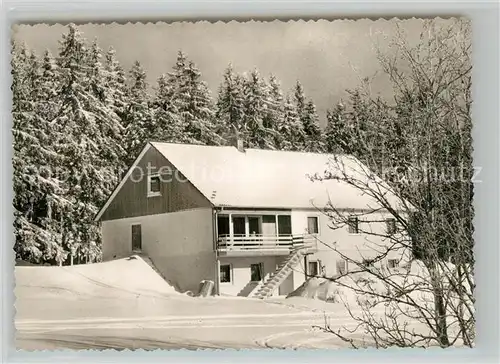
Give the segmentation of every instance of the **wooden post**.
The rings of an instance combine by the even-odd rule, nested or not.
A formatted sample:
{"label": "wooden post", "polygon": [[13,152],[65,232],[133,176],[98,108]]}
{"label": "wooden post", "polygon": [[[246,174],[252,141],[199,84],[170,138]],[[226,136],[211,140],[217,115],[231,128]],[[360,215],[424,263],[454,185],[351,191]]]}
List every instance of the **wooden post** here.
{"label": "wooden post", "polygon": [[229,213],[229,236],[228,241],[230,241],[232,245],[233,242],[232,242],[234,235],[234,229],[232,215],[233,214]]}

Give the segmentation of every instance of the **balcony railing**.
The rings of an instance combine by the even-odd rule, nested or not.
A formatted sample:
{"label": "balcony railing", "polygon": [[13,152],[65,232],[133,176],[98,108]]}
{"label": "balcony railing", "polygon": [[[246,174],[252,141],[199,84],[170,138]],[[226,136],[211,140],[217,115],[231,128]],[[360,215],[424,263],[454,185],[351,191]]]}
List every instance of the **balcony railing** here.
{"label": "balcony railing", "polygon": [[284,252],[288,252],[292,249],[303,248],[315,249],[317,245],[317,239],[311,235],[282,235],[278,236],[274,235],[258,235],[247,236],[245,235],[219,235],[217,247],[219,251],[227,252],[232,251],[250,251],[283,250]]}

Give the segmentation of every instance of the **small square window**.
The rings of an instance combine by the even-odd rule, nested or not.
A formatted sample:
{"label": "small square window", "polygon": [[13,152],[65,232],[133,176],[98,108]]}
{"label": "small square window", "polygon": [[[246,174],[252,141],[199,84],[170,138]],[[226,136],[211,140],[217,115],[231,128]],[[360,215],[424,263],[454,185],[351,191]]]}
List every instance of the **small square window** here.
{"label": "small square window", "polygon": [[354,217],[352,216],[348,218],[348,229],[349,233],[354,234],[360,233],[359,232],[359,221],[358,217]]}
{"label": "small square window", "polygon": [[397,268],[399,264],[399,261],[396,259],[388,259],[387,264],[388,268],[393,269],[393,268]]}
{"label": "small square window", "polygon": [[161,180],[159,175],[150,175],[148,178],[148,196],[157,196],[161,195],[161,191],[160,188],[161,184]]}
{"label": "small square window", "polygon": [[392,235],[396,233],[396,220],[393,218],[390,218],[386,219],[386,230],[388,235]]}
{"label": "small square window", "polygon": [[308,226],[307,230],[309,234],[317,234],[319,233],[318,218],[317,216],[311,216],[313,217],[308,217]]}
{"label": "small square window", "polygon": [[370,268],[374,267],[374,261],[370,259],[365,259],[362,261],[362,265],[366,268]]}
{"label": "small square window", "polygon": [[231,266],[228,264],[223,264],[225,265],[220,265],[220,282],[223,283],[230,283],[231,281]]}

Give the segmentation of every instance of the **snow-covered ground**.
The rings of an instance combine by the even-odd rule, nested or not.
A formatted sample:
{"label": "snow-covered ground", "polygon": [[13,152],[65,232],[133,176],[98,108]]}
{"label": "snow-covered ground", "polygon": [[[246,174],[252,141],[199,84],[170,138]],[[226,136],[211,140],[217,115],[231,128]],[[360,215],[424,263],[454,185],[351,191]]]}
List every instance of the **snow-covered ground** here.
{"label": "snow-covered ground", "polygon": [[[138,257],[103,263],[68,267],[50,267],[22,266],[16,267],[16,308],[17,348],[31,350],[63,348],[85,349],[90,348],[142,348],[146,349],[163,348],[254,348],[265,347],[288,348],[333,348],[346,347],[345,343],[314,326],[323,327],[326,319],[332,327],[353,325],[342,304],[331,303],[300,297],[263,300],[244,298],[212,297],[207,298],[191,297],[178,293],[163,280],[148,264]],[[362,340],[362,335],[353,334],[353,339]]]}

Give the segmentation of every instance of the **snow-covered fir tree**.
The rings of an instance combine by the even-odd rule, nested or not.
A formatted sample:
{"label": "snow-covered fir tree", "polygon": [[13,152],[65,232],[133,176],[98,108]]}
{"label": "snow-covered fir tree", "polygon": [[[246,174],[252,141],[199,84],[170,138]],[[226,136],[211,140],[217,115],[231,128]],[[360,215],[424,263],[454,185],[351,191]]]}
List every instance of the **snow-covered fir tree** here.
{"label": "snow-covered fir tree", "polygon": [[275,75],[270,75],[268,83],[268,102],[267,111],[264,117],[263,123],[267,133],[268,146],[271,150],[277,148],[276,142],[279,137],[279,129],[280,120],[282,120],[284,112],[284,104],[283,106],[284,99],[280,84]]}
{"label": "snow-covered fir tree", "polygon": [[150,103],[150,97],[148,93],[147,74],[139,61],[135,61],[129,72],[129,86],[126,92],[126,108],[124,111],[123,121],[125,128],[124,144],[127,151],[126,165],[130,165],[148,140],[152,138],[153,132],[155,132],[153,116],[153,112]]}
{"label": "snow-covered fir tree", "polygon": [[302,123],[297,112],[295,104],[289,96],[285,99],[283,116],[279,123],[278,130],[279,130],[278,139],[276,143],[280,150],[297,151],[303,150],[305,135]]}
{"label": "snow-covered fir tree", "polygon": [[301,148],[302,150],[312,152],[321,152],[325,150],[322,131],[319,125],[319,118],[313,101],[307,98],[305,94],[304,89],[300,81],[297,81],[293,91],[293,97],[297,113],[301,123],[304,134],[303,144]]}
{"label": "snow-covered fir tree", "polygon": [[[154,99],[152,103],[152,111],[153,121],[150,128],[138,125],[138,132],[148,139],[154,139],[166,142],[173,142],[182,143],[189,142],[189,138],[186,138],[184,131],[186,129],[185,120],[181,118],[174,102],[174,89],[169,82],[166,75],[161,75],[158,79]],[[140,143],[140,135],[133,138]]]}
{"label": "snow-covered fir tree", "polygon": [[123,154],[120,141],[122,130],[121,121],[114,111],[107,95],[108,91],[101,62],[101,51],[95,42],[88,51],[85,41],[75,25],[70,25],[60,44],[58,62],[61,86],[58,95],[61,110],[53,123],[56,136],[54,144],[57,152],[62,156],[61,169],[64,173],[64,197],[70,202],[62,215],[62,247],[70,252],[70,258],[80,261],[89,259],[93,260],[99,257],[100,235],[93,218],[98,209],[109,195],[117,182],[116,170],[122,162]]}
{"label": "snow-covered fir tree", "polygon": [[347,123],[347,117],[344,105],[340,101],[333,109],[327,111],[327,122],[325,130],[325,143],[326,151],[330,153],[345,153],[349,154],[352,143],[352,139],[349,127]]}
{"label": "snow-covered fir tree", "polygon": [[244,81],[240,74],[235,73],[231,64],[229,64],[224,73],[222,82],[219,88],[216,106],[216,118],[220,133],[228,141],[235,137],[233,130],[236,129],[239,133],[244,130],[245,101],[243,89],[244,87]]}
{"label": "snow-covered fir tree", "polygon": [[11,66],[13,102],[12,106],[13,126],[12,130],[13,138],[13,180],[14,198],[13,202],[14,210],[14,231],[16,239],[14,249],[18,257],[29,260],[40,261],[44,250],[43,242],[38,238],[40,229],[36,213],[39,196],[39,187],[37,179],[38,171],[36,161],[40,144],[36,134],[30,126],[35,123],[36,108],[32,100],[32,86],[34,81],[29,77],[36,73],[30,70],[30,66],[38,71],[38,62],[34,62],[26,46],[12,43],[12,51]]}
{"label": "snow-covered fir tree", "polygon": [[325,148],[322,131],[319,125],[319,117],[317,113],[316,108],[312,100],[309,100],[306,104],[304,111],[302,115],[302,122],[304,130],[305,136],[305,141],[304,150],[310,152],[324,152]]}
{"label": "snow-covered fir tree", "polygon": [[176,62],[171,72],[168,74],[167,81],[172,97],[170,101],[181,119],[185,127],[184,131],[186,140],[192,143],[211,144],[220,144],[222,141],[221,137],[216,134],[213,120],[215,115],[215,111],[210,92],[206,83],[202,80],[200,71],[192,61],[188,60],[186,56],[183,52],[179,51]]}
{"label": "snow-covered fir tree", "polygon": [[104,72],[108,91],[107,95],[108,101],[112,106],[113,110],[120,118],[124,127],[126,127],[125,122],[125,115],[128,104],[127,93],[127,87],[125,73],[123,68],[116,57],[116,52],[113,47],[109,47],[105,55]]}
{"label": "snow-covered fir tree", "polygon": [[243,128],[242,132],[249,148],[272,149],[274,146],[273,133],[265,125],[266,118],[269,112],[270,97],[267,85],[255,68],[248,76],[244,83],[243,91],[244,99],[244,111]]}

